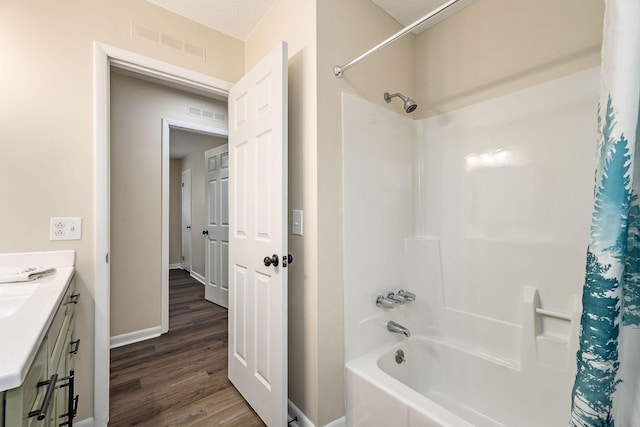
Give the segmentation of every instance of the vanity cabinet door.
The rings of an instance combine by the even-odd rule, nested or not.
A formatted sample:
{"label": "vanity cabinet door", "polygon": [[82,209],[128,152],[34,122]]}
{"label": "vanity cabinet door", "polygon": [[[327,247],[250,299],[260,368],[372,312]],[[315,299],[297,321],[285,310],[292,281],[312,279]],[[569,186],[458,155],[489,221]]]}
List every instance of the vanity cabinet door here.
{"label": "vanity cabinet door", "polygon": [[49,427],[49,423],[47,419],[37,421],[37,417],[29,417],[29,413],[42,407],[47,389],[47,385],[38,387],[38,383],[49,380],[47,361],[48,363],[47,345],[42,345],[37,353],[24,381],[22,386],[17,388],[6,391],[5,404],[5,426],[18,427]]}
{"label": "vanity cabinet door", "polygon": [[[51,427],[57,427],[66,421],[67,407],[68,402],[67,395],[68,387],[62,387],[62,385],[67,383],[67,381],[62,380],[59,387],[56,391],[55,400],[52,404],[51,423]],[[56,371],[59,378],[63,378],[67,376],[66,365],[66,358],[62,357],[59,361]]]}
{"label": "vanity cabinet door", "polygon": [[70,394],[75,393],[71,385],[73,380],[70,379],[71,371],[73,370],[72,357],[77,351],[78,347],[73,338],[74,328],[73,318],[70,320],[68,328],[65,332],[63,339],[64,347],[64,351],[57,360],[56,372],[61,379],[55,396],[54,416],[52,426],[57,427],[61,425],[69,425],[68,423],[71,419],[69,414],[73,409],[69,407],[70,399]]}
{"label": "vanity cabinet door", "polygon": [[[69,376],[74,364],[74,356],[78,353],[79,341],[74,341],[75,321],[74,316],[75,306],[79,300],[79,294],[75,293],[75,280],[72,278],[70,285],[65,291],[62,300],[55,313],[49,328],[37,352],[33,362],[21,386],[4,392],[0,392],[0,427],[57,427],[61,425],[68,426],[69,416],[69,397],[73,392],[69,386]],[[29,413],[41,409],[47,393],[48,385],[43,383],[50,381],[53,375],[57,375],[57,380],[52,392],[50,401],[44,418],[39,421],[36,416],[29,417]]]}

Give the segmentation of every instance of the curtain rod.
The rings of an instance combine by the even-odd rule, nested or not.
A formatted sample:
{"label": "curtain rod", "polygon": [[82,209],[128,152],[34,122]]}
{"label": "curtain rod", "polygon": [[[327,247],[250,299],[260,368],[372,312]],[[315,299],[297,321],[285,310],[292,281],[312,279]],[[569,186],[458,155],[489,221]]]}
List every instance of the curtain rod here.
{"label": "curtain rod", "polygon": [[348,63],[342,66],[334,66],[333,71],[334,75],[338,78],[342,78],[344,72],[372,54],[381,49],[387,46],[430,19],[444,11],[456,3],[461,0],[451,0],[427,14],[377,45]]}

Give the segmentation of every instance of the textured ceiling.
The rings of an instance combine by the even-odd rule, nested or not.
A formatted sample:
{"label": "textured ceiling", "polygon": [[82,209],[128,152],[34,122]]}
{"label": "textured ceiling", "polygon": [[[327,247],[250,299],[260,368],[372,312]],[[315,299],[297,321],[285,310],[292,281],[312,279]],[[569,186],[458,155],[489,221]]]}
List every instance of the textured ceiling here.
{"label": "textured ceiling", "polygon": [[245,41],[263,18],[275,4],[278,0],[146,0],[166,9],[240,40]]}
{"label": "textured ceiling", "polygon": [[[263,18],[275,4],[278,0],[147,0],[147,1],[240,40],[245,41]],[[375,4],[379,6],[403,25],[408,25],[446,2],[446,0],[370,0]],[[450,14],[446,12],[443,17],[436,18],[417,29],[416,33],[429,27]],[[468,4],[473,0],[461,0],[452,8],[451,13]]]}

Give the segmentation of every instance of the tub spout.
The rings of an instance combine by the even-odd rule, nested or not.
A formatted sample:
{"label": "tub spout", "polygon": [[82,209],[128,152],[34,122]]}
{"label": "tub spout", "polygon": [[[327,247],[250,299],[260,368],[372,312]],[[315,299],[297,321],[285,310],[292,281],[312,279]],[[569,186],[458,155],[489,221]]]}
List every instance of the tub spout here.
{"label": "tub spout", "polygon": [[387,324],[387,330],[394,333],[398,333],[403,335],[406,337],[410,337],[410,331],[405,327],[401,325],[394,321],[389,321]]}

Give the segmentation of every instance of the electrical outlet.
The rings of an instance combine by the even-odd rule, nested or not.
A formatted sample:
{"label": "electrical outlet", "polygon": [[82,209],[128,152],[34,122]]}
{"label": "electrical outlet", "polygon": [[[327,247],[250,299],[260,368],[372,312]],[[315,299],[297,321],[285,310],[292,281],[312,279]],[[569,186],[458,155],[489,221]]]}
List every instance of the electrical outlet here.
{"label": "electrical outlet", "polygon": [[50,240],[81,240],[81,218],[77,217],[50,217]]}

